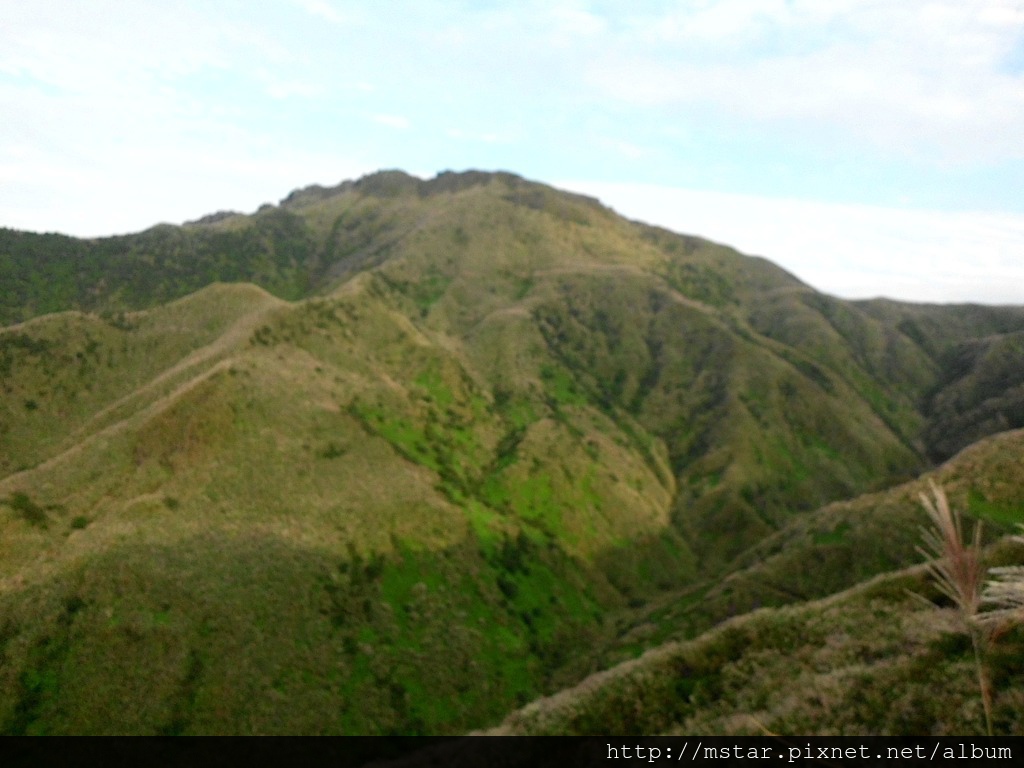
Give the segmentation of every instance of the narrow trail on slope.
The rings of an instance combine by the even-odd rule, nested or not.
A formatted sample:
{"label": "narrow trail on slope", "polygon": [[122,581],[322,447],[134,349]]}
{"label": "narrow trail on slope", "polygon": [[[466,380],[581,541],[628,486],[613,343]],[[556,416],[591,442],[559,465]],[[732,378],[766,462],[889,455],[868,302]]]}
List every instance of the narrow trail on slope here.
{"label": "narrow trail on slope", "polygon": [[12,487],[18,480],[38,472],[43,472],[76,455],[99,439],[115,434],[137,418],[153,415],[212,375],[228,366],[230,359],[222,360],[206,370],[186,380],[168,393],[104,426],[100,426],[105,418],[147,394],[153,394],[179,376],[238,347],[249,338],[257,326],[269,313],[286,303],[273,299],[262,306],[239,317],[226,332],[209,344],[196,350],[143,385],[105,407],[72,433],[51,457],[33,467],[0,479],[0,491]]}

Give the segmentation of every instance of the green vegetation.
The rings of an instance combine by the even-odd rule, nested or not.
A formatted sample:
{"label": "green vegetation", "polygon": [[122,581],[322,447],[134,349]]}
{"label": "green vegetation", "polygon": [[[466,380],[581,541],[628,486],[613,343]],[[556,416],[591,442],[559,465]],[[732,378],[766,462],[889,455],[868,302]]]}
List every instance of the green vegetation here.
{"label": "green vegetation", "polygon": [[[506,174],[444,174],[427,181],[388,171],[332,188],[310,187],[252,216],[227,215],[100,241],[0,231],[0,357],[0,722],[8,733],[453,733],[493,725],[536,698],[555,695],[512,716],[507,727],[532,732],[755,731],[755,721],[776,732],[951,732],[983,722],[969,678],[971,644],[948,637],[948,612],[920,610],[903,588],[943,601],[918,572],[920,472],[931,467],[957,507],[985,522],[998,566],[1013,567],[1017,550],[997,540],[1024,520],[1023,440],[1014,405],[1024,311],[845,302],[818,294],[772,264],[706,241],[624,221],[596,203]],[[994,731],[1019,728],[1021,679],[1016,628],[987,653]],[[974,442],[938,469],[931,462],[965,446],[941,441],[954,432]],[[883,711],[890,690],[906,690],[906,699]]]}

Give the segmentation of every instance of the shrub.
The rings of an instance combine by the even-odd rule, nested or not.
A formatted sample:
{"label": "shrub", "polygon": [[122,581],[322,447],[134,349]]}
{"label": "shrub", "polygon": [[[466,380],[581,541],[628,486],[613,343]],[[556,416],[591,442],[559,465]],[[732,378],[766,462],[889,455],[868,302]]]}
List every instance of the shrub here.
{"label": "shrub", "polygon": [[37,504],[24,492],[15,492],[8,499],[7,504],[27,522],[32,525],[44,528],[48,527],[48,518],[45,509]]}

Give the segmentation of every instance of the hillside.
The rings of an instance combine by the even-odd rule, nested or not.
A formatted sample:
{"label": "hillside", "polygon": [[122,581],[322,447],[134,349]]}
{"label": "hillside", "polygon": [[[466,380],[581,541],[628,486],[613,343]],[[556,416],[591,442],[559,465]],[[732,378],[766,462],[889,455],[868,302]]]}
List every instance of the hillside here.
{"label": "hillside", "polygon": [[[923,604],[916,596],[940,600],[919,567],[885,575],[826,599],[780,608],[763,608],[729,621],[691,641],[669,643],[510,715],[492,734],[510,735],[693,734],[748,735],[958,735],[984,733],[984,722],[970,642],[959,630],[953,611]],[[994,695],[993,721],[997,734],[1020,734],[1024,728],[1022,713],[1024,634],[1019,627],[1000,638],[987,662]]]}
{"label": "hillside", "polygon": [[[699,599],[674,600],[636,619],[633,629],[620,633],[619,651],[625,651],[643,635],[650,650],[511,714],[491,734],[659,734],[804,735],[955,734],[983,733],[985,728],[972,645],[948,599],[939,592],[914,550],[923,520],[917,499],[926,486],[923,479],[824,508],[793,523],[752,550],[728,577],[703,589]],[[1002,536],[1008,520],[1021,520],[1023,429],[987,439],[967,449],[928,475],[950,490],[950,502],[983,518],[989,528],[985,565],[1024,564],[1024,545]],[[994,732],[1019,735],[1024,729],[1024,625],[1018,622],[997,630],[984,658],[987,678],[993,692]],[[980,499],[980,482],[991,500]]]}
{"label": "hillside", "polygon": [[[504,174],[448,173],[428,181],[385,171],[335,188],[308,187],[250,216],[230,214],[100,241],[0,231],[1,332],[0,339],[0,722],[7,733],[452,733],[496,723],[511,710],[666,639],[695,636],[734,612],[820,598],[917,560],[912,492],[887,491],[972,441],[1024,423],[1017,401],[1024,308],[937,307],[845,302],[816,292],[776,266],[717,244],[624,220],[595,201]],[[1020,445],[999,438],[949,483],[971,512],[1005,527],[1021,518],[1024,481],[1012,468]],[[828,564],[808,578],[808,561]]]}
{"label": "hillside", "polygon": [[[867,581],[919,565],[922,528],[926,523],[919,496],[928,491],[927,477],[945,488],[954,507],[965,511],[969,519],[982,520],[985,542],[994,547],[993,565],[1005,558],[1011,563],[1024,560],[1024,552],[1002,539],[1015,531],[1014,524],[1024,518],[1024,465],[1020,460],[1024,447],[1024,430],[1015,430],[982,440],[920,478],[888,489],[829,504],[806,515],[797,516],[731,563],[725,578],[707,580],[680,595],[656,600],[619,625],[616,641],[609,646],[600,666],[608,666],[668,640],[694,637],[727,620],[763,608],[799,605],[850,590]],[[923,579],[917,576],[917,592],[936,595]]]}

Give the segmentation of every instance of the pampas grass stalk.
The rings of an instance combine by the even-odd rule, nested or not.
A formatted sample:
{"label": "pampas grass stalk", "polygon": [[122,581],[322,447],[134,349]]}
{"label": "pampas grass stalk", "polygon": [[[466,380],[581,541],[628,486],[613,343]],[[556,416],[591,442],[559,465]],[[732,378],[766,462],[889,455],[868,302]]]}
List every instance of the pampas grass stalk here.
{"label": "pampas grass stalk", "polygon": [[921,529],[925,547],[917,550],[928,559],[927,567],[939,590],[953,602],[971,639],[988,735],[993,735],[992,716],[992,693],[983,662],[983,646],[987,637],[978,616],[982,600],[982,588],[986,573],[981,561],[981,523],[976,523],[970,545],[965,543],[962,521],[959,511],[952,511],[943,489],[929,479],[931,496],[922,492],[920,499],[932,523],[931,527]]}

